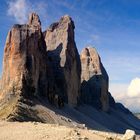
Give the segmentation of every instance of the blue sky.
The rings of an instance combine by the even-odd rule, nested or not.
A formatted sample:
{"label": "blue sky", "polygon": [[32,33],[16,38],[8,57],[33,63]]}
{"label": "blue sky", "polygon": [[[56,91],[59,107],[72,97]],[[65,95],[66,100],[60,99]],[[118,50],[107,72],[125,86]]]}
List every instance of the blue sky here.
{"label": "blue sky", "polygon": [[137,91],[137,96],[127,96],[128,88],[131,84],[132,80],[136,82],[136,85],[140,86],[137,81],[140,76],[140,1],[136,0],[7,0],[1,0],[0,7],[0,69],[2,69],[2,63],[3,51],[6,38],[8,32],[12,25],[16,23],[26,23],[28,13],[32,11],[37,12],[40,16],[42,23],[42,27],[44,31],[52,22],[58,21],[61,16],[66,14],[70,15],[73,19],[75,23],[75,36],[76,42],[79,52],[87,45],[93,45],[97,50],[101,57],[103,63],[109,75],[110,79],[110,90],[117,101],[121,101],[122,102],[133,111],[140,111],[140,90]]}

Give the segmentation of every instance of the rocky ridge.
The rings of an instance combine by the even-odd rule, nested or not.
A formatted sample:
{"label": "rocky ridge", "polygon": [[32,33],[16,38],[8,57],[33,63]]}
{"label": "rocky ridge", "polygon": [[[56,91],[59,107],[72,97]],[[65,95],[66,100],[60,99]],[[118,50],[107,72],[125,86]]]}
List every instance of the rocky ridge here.
{"label": "rocky ridge", "polygon": [[[28,23],[23,25],[14,25],[8,34],[5,45],[3,63],[3,73],[0,82],[0,119],[15,121],[35,121],[51,123],[58,123],[64,125],[82,127],[83,124],[90,128],[99,130],[121,132],[125,132],[126,128],[134,129],[136,133],[140,133],[139,122],[128,109],[126,109],[123,105],[115,103],[114,99],[108,91],[109,82],[109,78],[107,73],[95,48],[91,47],[86,47],[79,56],[75,42],[74,29],[75,28],[73,20],[67,15],[63,16],[58,22],[54,23],[44,32],[42,32],[40,19],[36,13],[32,13],[29,17]],[[114,121],[110,124],[110,119]],[[119,124],[120,128],[114,124]]]}

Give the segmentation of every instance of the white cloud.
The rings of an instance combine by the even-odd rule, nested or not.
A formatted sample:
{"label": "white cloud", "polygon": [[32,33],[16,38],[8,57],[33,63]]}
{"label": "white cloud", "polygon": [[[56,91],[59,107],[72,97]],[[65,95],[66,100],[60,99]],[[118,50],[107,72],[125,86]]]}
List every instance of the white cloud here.
{"label": "white cloud", "polygon": [[26,0],[15,0],[13,1],[9,1],[8,4],[8,15],[13,16],[16,20],[18,23],[25,23],[27,19],[28,7]]}
{"label": "white cloud", "polygon": [[114,83],[111,83],[110,86],[110,91],[113,97],[115,98],[116,102],[120,102],[133,112],[140,112],[140,78],[133,78],[135,79],[131,80],[130,84],[126,84],[122,83],[123,84],[117,83],[112,84]]}
{"label": "white cloud", "polygon": [[[30,0],[12,0],[8,1],[8,8],[7,12],[9,16],[14,17],[14,18],[16,21],[17,22],[21,24],[26,23],[28,18],[29,13],[33,12],[37,12],[35,13],[39,14],[40,17],[45,18],[47,17],[47,3],[40,1],[39,2],[35,1],[31,2]],[[45,19],[44,21],[46,21]]]}
{"label": "white cloud", "polygon": [[109,88],[109,90],[112,94],[114,98],[118,101],[126,96],[128,85],[128,84],[121,83],[123,84],[119,83],[110,83]]}
{"label": "white cloud", "polygon": [[131,97],[135,97],[140,96],[140,78],[136,78],[132,80],[128,88],[128,96]]}

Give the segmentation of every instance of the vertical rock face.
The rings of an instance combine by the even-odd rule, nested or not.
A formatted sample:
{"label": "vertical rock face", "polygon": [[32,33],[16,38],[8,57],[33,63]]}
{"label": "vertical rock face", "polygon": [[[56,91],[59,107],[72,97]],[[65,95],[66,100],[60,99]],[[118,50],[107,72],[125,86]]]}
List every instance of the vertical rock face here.
{"label": "vertical rock face", "polygon": [[38,15],[35,13],[33,13],[29,15],[29,18],[28,25],[33,26],[39,28],[41,28],[41,22]]}
{"label": "vertical rock face", "polygon": [[8,34],[6,41],[4,53],[3,66],[3,72],[1,84],[0,97],[1,99],[5,97],[10,95],[27,96],[36,96],[40,94],[46,94],[47,88],[47,78],[46,73],[47,69],[46,62],[46,55],[45,50],[46,48],[44,39],[41,30],[41,24],[38,16],[34,13],[30,15],[28,24],[22,25],[14,25],[13,27]]}
{"label": "vertical rock face", "polygon": [[46,32],[45,38],[47,49],[48,56],[49,60],[51,63],[53,68],[54,80],[55,82],[52,91],[55,91],[56,93],[57,94],[63,98],[65,102],[66,102],[70,105],[73,106],[77,105],[78,97],[79,99],[80,84],[80,80],[81,68],[80,59],[76,46],[74,38],[74,23],[70,17],[66,15],[61,18],[59,22],[52,24]]}
{"label": "vertical rock face", "polygon": [[107,111],[109,107],[109,103],[108,88],[108,76],[102,64],[99,56],[95,49],[96,48],[88,47],[82,50],[80,58],[81,58],[82,73],[81,74],[81,98],[84,103],[92,105],[97,108],[100,109],[104,110],[102,111]]}
{"label": "vertical rock face", "polygon": [[[74,38],[74,23],[69,16],[63,16],[60,21],[51,25],[43,34],[41,30],[41,23],[38,14],[32,13],[29,18],[28,24],[22,25],[14,25],[8,34],[5,46],[3,62],[3,72],[2,77],[0,80],[0,119],[6,119],[12,121],[35,121],[61,124],[80,127],[83,123],[88,127],[94,128],[98,127],[105,130],[120,131],[120,128],[114,128],[113,124],[118,124],[123,127],[121,129],[125,129],[129,127],[138,130],[137,123],[138,123],[133,116],[128,119],[125,120],[125,116],[132,115],[132,113],[121,104],[115,102],[115,101],[108,91],[108,76],[102,64],[98,54],[94,48],[90,47],[84,49],[79,57]],[[62,110],[60,110],[51,106],[48,101],[58,107],[62,107],[66,103],[72,106],[77,106],[77,104],[83,102],[88,105],[83,105],[79,106],[75,109],[67,106]],[[98,118],[100,111],[94,111],[89,105],[107,112],[110,106],[110,114],[101,113],[103,119]],[[112,124],[107,125],[111,116],[113,120]],[[93,117],[91,114],[91,109],[93,111]],[[104,120],[108,121],[105,123],[102,121]],[[115,113],[117,116],[113,117]],[[124,126],[124,119],[126,123]],[[81,65],[82,67],[82,74],[81,71]],[[123,112],[119,115],[120,111]],[[121,120],[123,121],[121,125]],[[135,122],[133,126],[133,122]]]}

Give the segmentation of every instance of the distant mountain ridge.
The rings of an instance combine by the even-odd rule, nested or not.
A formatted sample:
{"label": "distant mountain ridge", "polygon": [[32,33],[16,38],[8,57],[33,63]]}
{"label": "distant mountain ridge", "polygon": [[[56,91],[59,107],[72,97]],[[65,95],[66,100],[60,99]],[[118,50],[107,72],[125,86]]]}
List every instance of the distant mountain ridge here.
{"label": "distant mountain ridge", "polygon": [[36,13],[32,13],[29,17],[28,23],[23,25],[14,25],[8,34],[5,45],[3,63],[3,73],[0,82],[0,119],[15,121],[36,121],[52,123],[58,123],[66,125],[83,127],[82,123],[88,127],[100,130],[108,131],[123,132],[129,128],[134,130],[138,133],[140,133],[140,121],[127,109],[121,103],[116,103],[110,92],[108,91],[109,83],[109,77],[101,61],[100,57],[95,48],[87,46],[79,55],[75,42],[74,31],[75,26],[72,18],[67,15],[61,17],[60,21],[52,24],[45,32],[42,32],[41,27],[41,23],[39,17]]}

